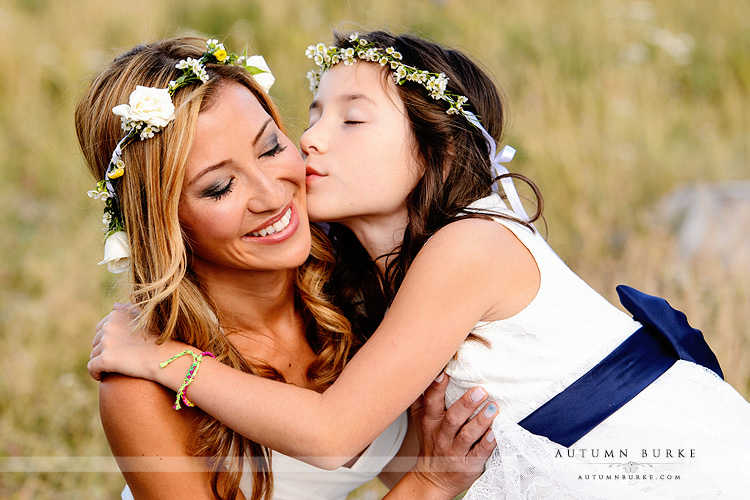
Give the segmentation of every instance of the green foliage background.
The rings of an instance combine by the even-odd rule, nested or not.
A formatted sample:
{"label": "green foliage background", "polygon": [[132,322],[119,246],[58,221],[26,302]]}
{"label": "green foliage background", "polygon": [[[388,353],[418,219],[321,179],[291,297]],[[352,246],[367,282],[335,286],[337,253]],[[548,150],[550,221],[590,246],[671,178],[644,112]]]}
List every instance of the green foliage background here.
{"label": "green foliage background", "polygon": [[[73,132],[72,110],[88,79],[117,54],[140,42],[193,32],[219,38],[237,53],[246,45],[265,56],[278,80],[272,92],[283,110],[295,140],[304,128],[309,97],[305,75],[310,65],[303,52],[309,43],[331,41],[331,28],[361,30],[385,27],[397,32],[410,31],[464,50],[491,71],[510,97],[513,125],[507,140],[519,150],[511,168],[535,179],[545,193],[549,241],[572,268],[613,301],[615,285],[622,282],[668,297],[702,329],[725,367],[727,378],[746,398],[750,392],[750,333],[748,269],[707,256],[688,261],[679,256],[669,229],[654,211],[657,201],[675,188],[692,183],[747,179],[750,165],[750,4],[744,0],[721,0],[717,2],[585,0],[527,0],[293,1],[206,1],[1,0],[0,5],[0,45],[3,49],[0,97],[0,499],[118,498],[123,482],[111,458],[98,420],[96,386],[85,370],[95,323],[119,296],[117,281],[96,265],[101,253],[100,205],[85,196],[94,183],[87,177]],[[356,492],[356,498],[377,498],[382,490],[373,485]]]}

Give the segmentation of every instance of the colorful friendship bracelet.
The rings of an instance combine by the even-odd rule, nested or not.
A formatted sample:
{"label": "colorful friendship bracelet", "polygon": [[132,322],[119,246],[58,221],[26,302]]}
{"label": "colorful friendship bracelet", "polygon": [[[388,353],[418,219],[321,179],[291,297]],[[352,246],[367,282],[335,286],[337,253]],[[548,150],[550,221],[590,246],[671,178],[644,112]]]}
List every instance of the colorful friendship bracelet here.
{"label": "colorful friendship bracelet", "polygon": [[197,354],[189,349],[187,349],[176,355],[164,362],[160,363],[160,367],[164,368],[173,361],[183,356],[188,354],[192,356],[193,360],[180,388],[177,392],[175,403],[172,409],[179,410],[181,409],[180,399],[189,407],[194,407],[194,404],[187,399],[186,394],[186,390],[189,384],[194,380],[202,360],[204,356],[210,356],[211,358],[215,358],[214,354],[208,351]]}

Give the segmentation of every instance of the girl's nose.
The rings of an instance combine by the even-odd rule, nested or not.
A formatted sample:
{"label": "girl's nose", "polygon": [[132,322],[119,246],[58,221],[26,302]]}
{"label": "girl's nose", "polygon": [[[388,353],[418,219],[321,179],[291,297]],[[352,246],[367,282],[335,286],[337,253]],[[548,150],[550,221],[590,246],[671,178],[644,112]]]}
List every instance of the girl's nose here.
{"label": "girl's nose", "polygon": [[300,146],[303,156],[306,157],[312,154],[322,154],[327,152],[328,148],[328,143],[323,132],[323,127],[319,120],[305,131],[300,140]]}

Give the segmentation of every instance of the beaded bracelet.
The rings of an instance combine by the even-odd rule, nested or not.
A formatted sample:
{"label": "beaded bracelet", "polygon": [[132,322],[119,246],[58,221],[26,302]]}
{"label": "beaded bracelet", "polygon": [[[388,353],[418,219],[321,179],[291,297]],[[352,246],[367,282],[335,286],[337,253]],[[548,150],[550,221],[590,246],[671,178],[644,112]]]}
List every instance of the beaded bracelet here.
{"label": "beaded bracelet", "polygon": [[188,385],[193,381],[196,375],[203,357],[205,356],[216,357],[210,352],[203,352],[199,354],[194,353],[191,349],[187,349],[164,362],[160,363],[160,367],[163,368],[173,361],[184,355],[192,355],[193,361],[187,373],[181,386],[177,392],[175,403],[173,407],[176,410],[181,409],[180,399],[188,406],[193,408],[194,404],[188,400],[185,393]]}

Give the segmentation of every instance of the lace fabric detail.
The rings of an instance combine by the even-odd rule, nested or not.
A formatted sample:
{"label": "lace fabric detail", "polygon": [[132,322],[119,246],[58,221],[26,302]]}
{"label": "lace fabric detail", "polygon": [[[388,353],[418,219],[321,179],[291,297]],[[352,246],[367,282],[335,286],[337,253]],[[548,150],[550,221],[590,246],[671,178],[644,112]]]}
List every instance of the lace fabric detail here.
{"label": "lace fabric detail", "polygon": [[750,466],[750,405],[731,387],[709,370],[689,362],[681,361],[633,400],[570,448],[562,447],[542,437],[531,434],[507,418],[498,417],[493,426],[499,446],[486,464],[486,471],[467,493],[465,500],[540,499],[685,499],[689,500],[746,498],[750,482],[746,476]]}
{"label": "lace fabric detail", "polygon": [[[532,254],[540,271],[540,290],[530,304],[518,314],[505,320],[478,323],[472,331],[490,342],[490,348],[478,342],[464,342],[445,371],[451,378],[446,394],[446,405],[451,406],[464,392],[480,384],[500,409],[493,428],[499,445],[486,465],[486,471],[465,496],[466,500],[531,499],[732,499],[747,498],[750,485],[750,405],[728,384],[711,371],[688,361],[679,361],[659,379],[568,449],[519,427],[517,423],[580,377],[641,326],[602,297],[565,266],[539,234],[507,220],[495,219],[513,232]],[[471,207],[502,212],[507,210],[498,195],[479,200]],[[691,449],[694,456],[678,456]]]}

